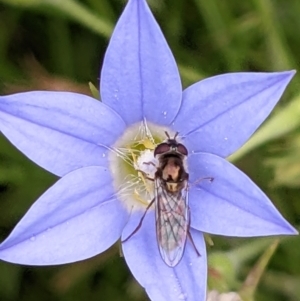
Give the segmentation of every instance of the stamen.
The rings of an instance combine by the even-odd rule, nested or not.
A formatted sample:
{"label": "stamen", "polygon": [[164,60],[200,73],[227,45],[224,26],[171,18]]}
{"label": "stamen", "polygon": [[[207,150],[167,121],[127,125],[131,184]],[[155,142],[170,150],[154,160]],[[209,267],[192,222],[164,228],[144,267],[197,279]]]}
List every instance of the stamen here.
{"label": "stamen", "polygon": [[154,158],[154,148],[166,138],[164,132],[167,131],[172,135],[174,133],[167,128],[148,123],[144,120],[142,123],[136,124],[128,128],[121,138],[120,137],[110,150],[109,155],[110,168],[113,176],[114,185],[117,192],[118,197],[129,211],[137,209],[143,211],[154,198],[154,184],[153,180],[157,167],[158,163],[156,158]]}

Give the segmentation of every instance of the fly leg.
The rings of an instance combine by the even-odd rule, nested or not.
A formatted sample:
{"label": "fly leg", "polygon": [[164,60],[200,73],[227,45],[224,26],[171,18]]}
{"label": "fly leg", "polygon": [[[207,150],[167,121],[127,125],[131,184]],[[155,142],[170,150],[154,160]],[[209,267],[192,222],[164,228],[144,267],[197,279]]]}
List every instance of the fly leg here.
{"label": "fly leg", "polygon": [[189,222],[187,232],[188,237],[190,240],[196,253],[199,258],[201,255],[196,246],[192,237],[190,230],[190,223],[191,219],[190,216],[191,218],[190,208],[188,208],[189,212]]}
{"label": "fly leg", "polygon": [[149,209],[153,204],[155,200],[154,198],[149,204],[146,209],[139,223],[135,229],[126,239],[122,240],[122,244],[123,243],[127,241],[141,228],[142,224],[143,221],[145,217],[147,212]]}
{"label": "fly leg", "polygon": [[154,164],[156,163],[154,163],[150,161],[151,162],[143,162],[143,164],[147,165],[151,165],[155,167],[158,167]]}
{"label": "fly leg", "polygon": [[197,248],[196,247],[196,246],[190,232],[190,230],[188,230],[188,237],[190,240],[196,253],[199,258],[201,255]]}
{"label": "fly leg", "polygon": [[154,181],[154,178],[152,178],[148,177],[147,173],[146,173],[143,171],[139,169],[136,170],[136,171],[141,173],[145,179],[152,181]]}
{"label": "fly leg", "polygon": [[197,180],[191,184],[192,186],[196,185],[202,181],[205,180],[209,180],[207,181],[213,182],[214,180],[214,178],[212,177],[205,177],[201,178]]}

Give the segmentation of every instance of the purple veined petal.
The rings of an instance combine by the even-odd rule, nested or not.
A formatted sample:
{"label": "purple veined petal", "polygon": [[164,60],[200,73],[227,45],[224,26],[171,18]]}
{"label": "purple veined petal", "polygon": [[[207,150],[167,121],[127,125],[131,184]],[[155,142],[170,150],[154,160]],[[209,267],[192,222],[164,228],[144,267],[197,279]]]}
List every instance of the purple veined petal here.
{"label": "purple veined petal", "polygon": [[[201,301],[205,300],[207,280],[207,262],[205,245],[202,233],[194,229],[190,229],[194,241],[201,256],[198,256],[190,240],[188,239],[183,257],[179,264],[173,268],[166,265],[163,261],[159,253],[155,231],[154,211],[152,209],[146,216],[140,229],[127,241],[122,244],[123,252],[126,261],[131,271],[136,279],[145,289],[148,295],[152,301],[195,301],[193,300]],[[121,238],[124,239],[133,231],[140,220],[140,214],[135,214],[130,220]]]}
{"label": "purple veined petal", "polygon": [[128,125],[141,121],[144,117],[148,121],[163,125],[167,125],[173,120],[179,109],[181,103],[182,91],[180,78],[176,64],[172,54],[145,0],[129,0],[127,5],[116,26],[109,44],[105,57],[101,75],[100,91],[102,100],[121,115]]}
{"label": "purple veined petal", "polygon": [[42,167],[59,176],[62,176],[71,171],[81,167],[97,165],[107,165],[107,146],[109,146],[122,134],[125,128],[125,124],[119,115],[107,106],[98,101],[87,96],[68,92],[54,92],[36,91],[10,95],[0,97],[0,131],[21,151],[33,161]]}
{"label": "purple veined petal", "polygon": [[[191,226],[198,230],[209,233],[229,236],[246,237],[276,235],[292,235],[298,233],[282,216],[263,192],[242,172],[229,162],[222,158],[212,154],[203,153],[199,153],[189,156],[190,187],[189,196],[191,215]],[[213,183],[207,180],[199,180],[204,177],[214,177]]]}
{"label": "purple veined petal", "polygon": [[110,173],[105,167],[86,167],[69,173],[55,184],[37,200],[18,224],[7,239],[0,246],[0,259],[15,263],[33,265],[52,265],[78,261],[97,255],[107,249],[119,238],[128,218],[128,213],[114,196]]}
{"label": "purple veined petal", "polygon": [[264,73],[233,73],[216,76],[201,81],[186,89],[183,93],[183,97],[182,106],[174,122],[174,127],[182,136],[186,136],[185,143],[190,151],[212,153],[223,157],[227,157],[242,146],[250,137],[270,113],[283,93],[287,85],[295,73],[294,71],[286,71],[288,72]]}

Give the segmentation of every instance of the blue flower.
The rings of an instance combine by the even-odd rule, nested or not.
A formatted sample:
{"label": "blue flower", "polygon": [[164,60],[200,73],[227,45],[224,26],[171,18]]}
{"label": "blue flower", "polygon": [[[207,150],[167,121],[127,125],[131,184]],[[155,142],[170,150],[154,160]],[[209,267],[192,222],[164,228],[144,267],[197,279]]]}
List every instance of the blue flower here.
{"label": "blue flower", "polygon": [[[191,215],[190,232],[200,257],[188,238],[181,262],[170,268],[160,257],[156,239],[154,209],[150,208],[140,228],[122,246],[125,259],[133,274],[147,292],[151,300],[205,300],[207,269],[205,245],[202,232],[215,234],[246,237],[297,233],[280,214],[261,190],[244,174],[224,159],[244,144],[273,109],[293,75],[293,71],[270,73],[235,73],[220,75],[198,82],[182,92],[180,77],[172,54],[147,5],[145,0],[129,0],[112,36],[103,64],[100,88],[102,102],[77,93],[36,91],[0,97],[0,130],[13,144],[34,162],[61,178],[57,183],[44,193],[25,215],[9,236],[0,246],[0,259],[15,263],[34,265],[54,265],[82,260],[103,252],[120,238],[125,239],[136,229],[147,206],[153,197],[153,184],[143,173],[153,173],[154,166],[144,163],[153,160],[153,147],[165,139],[165,130],[172,136],[178,131],[182,143],[188,148],[187,166],[190,177],[189,204]],[[204,177],[214,177],[214,182],[198,181]]]}

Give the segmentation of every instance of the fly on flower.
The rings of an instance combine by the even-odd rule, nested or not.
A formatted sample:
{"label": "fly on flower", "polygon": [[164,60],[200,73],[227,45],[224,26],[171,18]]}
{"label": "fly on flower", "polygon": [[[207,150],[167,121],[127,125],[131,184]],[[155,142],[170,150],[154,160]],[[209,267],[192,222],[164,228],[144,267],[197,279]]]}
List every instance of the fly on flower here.
{"label": "fly on flower", "polygon": [[159,250],[162,258],[167,265],[173,267],[179,263],[183,255],[187,239],[189,237],[198,256],[201,256],[196,248],[189,231],[190,223],[190,213],[188,203],[188,184],[189,174],[187,173],[186,162],[188,154],[187,148],[176,140],[178,132],[175,135],[173,139],[169,135],[166,131],[167,141],[159,144],[154,150],[154,156],[158,158],[158,167],[152,162],[144,162],[144,164],[150,165],[154,165],[157,169],[153,179],[148,177],[146,178],[155,182],[155,197],[149,204],[136,229],[122,242],[125,242],[136,233],[141,226],[144,218],[149,208],[155,203],[156,230],[156,234]]}
{"label": "fly on flower", "polygon": [[159,165],[155,174],[155,205],[156,227],[156,232],[160,254],[167,265],[172,266],[176,266],[179,262],[183,255],[187,237],[189,232],[190,218],[188,203],[188,180],[189,176],[185,167],[186,159],[188,152],[185,146],[176,141],[177,133],[172,140],[166,132],[168,138],[167,142],[159,144],[154,151],[154,157],[158,156]]}
{"label": "fly on flower", "polygon": [[[286,221],[263,192],[244,174],[225,159],[243,145],[272,111],[295,72],[255,73],[243,72],[225,74],[202,80],[182,91],[181,79],[173,56],[145,0],[129,0],[112,36],[104,59],[100,79],[101,102],[87,96],[75,93],[52,91],[35,91],[0,96],[0,131],[21,151],[31,160],[61,178],[45,192],[29,210],[5,241],[0,244],[0,260],[26,265],[54,265],[80,261],[104,252],[131,229],[140,215],[140,209],[155,202],[157,215],[157,232],[154,228],[155,211],[148,215],[139,234],[122,245],[124,257],[134,276],[144,288],[152,301],[206,300],[207,274],[206,250],[203,232],[227,236],[243,237],[297,234],[296,230]],[[183,135],[185,148],[176,137],[160,144],[162,130]],[[217,178],[213,185],[197,185],[205,174]],[[147,169],[144,163],[153,160],[154,150],[157,156],[155,167]],[[197,258],[193,246],[187,238],[192,236],[201,256]],[[141,169],[149,172],[152,182],[142,173]],[[148,124],[152,137],[141,124]],[[162,256],[167,264],[160,264]]]}

